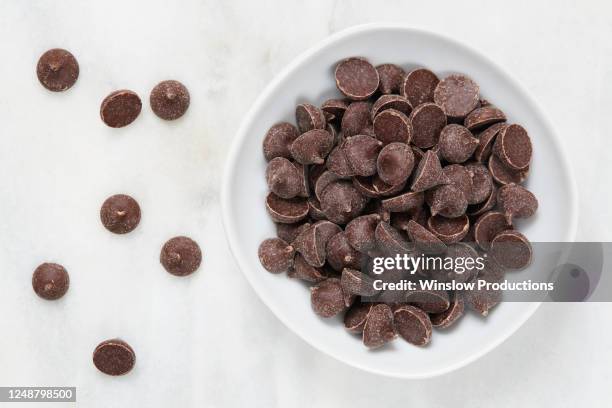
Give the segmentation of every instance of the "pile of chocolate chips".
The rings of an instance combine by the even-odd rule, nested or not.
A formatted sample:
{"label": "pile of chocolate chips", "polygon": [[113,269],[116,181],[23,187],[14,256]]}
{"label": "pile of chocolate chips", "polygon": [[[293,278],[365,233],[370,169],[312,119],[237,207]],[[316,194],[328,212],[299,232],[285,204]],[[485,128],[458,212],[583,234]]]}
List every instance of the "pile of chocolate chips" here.
{"label": "pile of chocolate chips", "polygon": [[295,107],[296,125],[284,122],[271,127],[263,140],[263,153],[268,162],[265,176],[270,192],[266,199],[266,207],[277,228],[277,238],[266,239],[259,247],[259,258],[264,268],[273,273],[283,273],[311,284],[311,303],[315,314],[327,318],[343,314],[345,326],[351,332],[360,334],[366,347],[379,347],[399,336],[414,345],[429,344],[433,327],[447,328],[463,315],[465,306],[484,316],[500,301],[501,293],[492,291],[451,292],[422,290],[403,293],[399,302],[373,289],[371,259],[398,254],[476,257],[486,254],[484,270],[472,273],[420,273],[419,278],[464,282],[480,279],[495,282],[503,280],[505,271],[522,269],[531,262],[531,245],[525,236],[513,228],[514,219],[531,217],[539,206],[535,196],[521,185],[527,177],[532,156],[532,145],[526,129],[517,124],[509,124],[503,111],[481,98],[479,86],[467,75],[453,74],[441,79],[429,70],[422,68],[407,72],[393,63],[374,66],[364,58],[352,57],[339,62],[335,69],[335,84],[344,97],[327,100],[320,107],[305,102]]}

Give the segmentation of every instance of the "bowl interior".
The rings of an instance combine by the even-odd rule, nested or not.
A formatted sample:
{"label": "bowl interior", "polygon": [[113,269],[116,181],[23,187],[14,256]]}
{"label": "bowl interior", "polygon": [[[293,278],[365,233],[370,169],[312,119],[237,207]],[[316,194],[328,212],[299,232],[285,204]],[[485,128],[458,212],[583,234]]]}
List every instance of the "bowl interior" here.
{"label": "bowl interior", "polygon": [[[480,85],[482,96],[501,108],[512,122],[521,123],[528,131],[534,144],[534,157],[527,186],[539,198],[540,208],[536,216],[519,227],[530,240],[541,242],[570,240],[573,236],[576,214],[574,186],[564,156],[548,121],[524,89],[500,69],[478,53],[444,37],[418,30],[389,26],[365,26],[340,33],[299,57],[266,89],[247,116],[234,142],[223,182],[223,204],[224,222],[231,249],[241,269],[261,298],[283,322],[313,346],[348,364],[381,374],[407,378],[422,378],[446,372],[464,365],[489,351],[515,331],[537,308],[537,303],[506,303],[499,305],[485,320],[469,312],[458,325],[446,331],[436,330],[430,345],[424,348],[415,347],[400,339],[382,350],[368,351],[358,338],[345,332],[339,319],[323,320],[311,311],[309,292],[305,286],[282,275],[273,275],[265,271],[258,261],[257,250],[261,240],[275,236],[275,228],[266,211],[264,201],[267,191],[264,175],[266,164],[262,152],[262,140],[269,127],[279,121],[295,122],[294,107],[301,102],[320,104],[327,98],[340,96],[333,79],[333,69],[337,61],[348,56],[365,56],[374,64],[393,62],[408,70],[418,66],[428,67],[442,77],[453,72],[466,73]],[[527,275],[528,270],[519,273]]]}

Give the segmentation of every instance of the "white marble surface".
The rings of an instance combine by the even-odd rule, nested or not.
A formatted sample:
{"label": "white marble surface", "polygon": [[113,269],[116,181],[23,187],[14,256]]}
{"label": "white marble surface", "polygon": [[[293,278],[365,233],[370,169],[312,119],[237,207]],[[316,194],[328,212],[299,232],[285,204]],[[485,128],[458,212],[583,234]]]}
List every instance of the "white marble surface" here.
{"label": "white marble surface", "polygon": [[[459,371],[431,380],[405,381],[382,378],[353,369],[313,350],[279,323],[254,294],[233,263],[223,237],[218,205],[218,189],[224,157],[242,116],[268,81],[299,53],[334,31],[364,22],[391,21],[432,29],[455,37],[489,54],[528,86],[558,126],[565,146],[571,153],[581,195],[580,240],[611,240],[612,211],[608,177],[612,174],[611,148],[606,119],[612,109],[612,7],[608,1],[538,1],[446,3],[393,1],[236,1],[168,0],[83,2],[76,1],[3,0],[0,4],[0,178],[0,385],[77,385],[79,405],[89,407],[345,406],[368,407],[381,405],[498,407],[523,406],[609,406],[612,348],[609,304],[544,305],[525,326],[492,353]],[[186,117],[172,124],[159,121],[146,106],[136,123],[119,131],[105,127],[98,118],[99,103],[106,94],[117,88],[132,88],[145,99],[152,85],[167,77],[182,80],[192,92],[192,105]],[[38,85],[33,68],[41,52],[57,45],[71,50],[80,61],[81,75],[75,87],[65,94],[51,94]],[[175,234],[189,234],[202,245],[205,265],[194,276],[176,279],[161,270],[156,258],[164,240]],[[143,222],[135,232],[123,237],[112,236],[101,228],[96,215],[103,198],[117,191],[133,194],[143,206]],[[100,339],[123,336],[137,351],[137,367],[127,377],[113,378],[102,375],[91,365],[91,352]],[[31,292],[30,279],[33,268],[44,259],[63,263],[71,272],[71,290],[60,302],[41,301]]]}

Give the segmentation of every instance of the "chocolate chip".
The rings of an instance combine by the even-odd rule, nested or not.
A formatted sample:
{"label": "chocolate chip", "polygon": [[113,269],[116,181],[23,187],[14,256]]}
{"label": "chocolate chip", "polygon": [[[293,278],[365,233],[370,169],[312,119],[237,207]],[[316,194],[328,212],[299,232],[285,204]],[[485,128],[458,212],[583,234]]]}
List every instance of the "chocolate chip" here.
{"label": "chocolate chip", "polygon": [[444,127],[441,132],[438,146],[440,147],[440,155],[446,160],[451,163],[462,163],[468,160],[472,155],[479,144],[479,140],[474,137],[468,129],[460,125],[455,124],[451,124]]}
{"label": "chocolate chip", "polygon": [[527,168],[531,160],[532,152],[532,144],[526,130],[521,126],[516,124],[512,124],[500,130],[493,147],[493,152],[501,161],[505,165],[511,169],[516,170],[523,170]]}
{"label": "chocolate chip", "polygon": [[301,254],[296,254],[293,265],[293,268],[288,270],[288,276],[291,278],[303,280],[307,282],[311,282],[318,283],[328,278],[321,268],[315,267],[309,264]]}
{"label": "chocolate chip", "polygon": [[344,153],[348,164],[355,174],[361,176],[370,176],[375,174],[377,170],[376,165],[377,158],[383,144],[378,140],[372,137],[363,135],[356,135],[346,139],[343,146]]}
{"label": "chocolate chip", "polygon": [[377,174],[372,177],[354,177],[353,182],[357,189],[365,196],[375,198],[391,196],[403,190],[406,183],[402,183],[395,185],[386,184]]}
{"label": "chocolate chip", "polygon": [[470,245],[464,242],[460,242],[449,245],[445,254],[446,259],[453,259],[456,265],[459,265],[459,262],[463,262],[464,268],[456,267],[452,269],[445,268],[431,271],[430,276],[435,279],[440,281],[449,282],[456,281],[454,282],[463,283],[473,281],[478,272],[476,262],[472,264],[476,267],[469,268],[467,265],[466,260],[476,260],[480,254]]}
{"label": "chocolate chip", "polygon": [[467,208],[467,201],[461,190],[452,185],[442,185],[430,190],[428,190],[425,195],[425,199],[429,206],[432,215],[436,215],[439,214],[445,217],[450,218],[458,217],[464,214]]}
{"label": "chocolate chip", "polygon": [[335,316],[341,313],[346,309],[344,297],[340,280],[336,278],[329,278],[324,280],[311,288],[311,304],[315,313],[321,317],[328,318]]}
{"label": "chocolate chip", "polygon": [[414,155],[411,148],[405,143],[394,142],[387,145],[381,150],[378,156],[376,164],[379,177],[386,183],[391,185],[395,185],[406,182],[412,172],[414,165]]}
{"label": "chocolate chip", "polygon": [[103,122],[110,127],[115,128],[120,128],[129,125],[137,118],[141,111],[142,103],[139,97],[135,92],[128,90],[119,90],[111,93],[103,100],[100,109],[100,115]]}
{"label": "chocolate chip", "polygon": [[479,144],[474,153],[474,157],[477,162],[483,163],[487,161],[492,151],[492,147],[496,137],[500,130],[507,126],[505,123],[496,123],[489,127],[484,130],[477,135],[477,139],[479,139]]}
{"label": "chocolate chip", "polygon": [[450,304],[448,294],[444,291],[422,290],[418,289],[418,290],[409,291],[406,296],[405,301],[427,313],[440,313],[448,309]]}
{"label": "chocolate chip", "polygon": [[508,224],[506,218],[503,213],[491,211],[480,216],[474,225],[474,235],[475,241],[483,250],[487,251],[490,249],[491,243],[494,237],[501,232],[511,228],[511,224]]}
{"label": "chocolate chip", "polygon": [[329,171],[333,173],[337,176],[342,178],[351,177],[355,175],[349,164],[344,151],[344,142],[340,144],[333,149],[328,156],[326,162],[326,166]]}
{"label": "chocolate chip", "polygon": [[322,110],[315,106],[307,103],[297,105],[295,112],[296,120],[298,128],[301,134],[314,129],[324,129],[326,126],[326,119]]}
{"label": "chocolate chip", "polygon": [[40,297],[47,300],[55,300],[60,298],[65,295],[69,287],[69,275],[64,267],[55,263],[43,263],[36,268],[32,277],[32,286],[36,294]]}
{"label": "chocolate chip", "polygon": [[177,276],[186,276],[191,274],[197,270],[201,264],[202,256],[200,248],[196,242],[189,238],[184,236],[179,236],[171,239],[166,242],[163,247],[160,254],[160,261],[167,272]]}
{"label": "chocolate chip", "polygon": [[514,170],[504,165],[499,158],[495,155],[491,155],[489,158],[488,167],[490,173],[492,177],[495,181],[501,185],[509,184],[511,183],[520,184],[526,179],[529,172],[529,167],[522,170]]}
{"label": "chocolate chip", "polygon": [[500,188],[497,194],[497,201],[507,220],[508,224],[512,223],[513,218],[530,218],[537,210],[538,206],[538,202],[534,194],[523,187],[515,184],[508,184]]}
{"label": "chocolate chip", "polygon": [[405,73],[403,69],[395,64],[391,64],[387,63],[376,66],[377,71],[380,79],[379,87],[379,91],[383,94],[397,94],[400,92],[400,88],[402,84]]}
{"label": "chocolate chip", "polygon": [[413,213],[419,210],[423,206],[424,202],[424,194],[421,192],[408,192],[397,196],[390,198],[382,200],[382,208],[388,211],[393,212],[409,212]]}
{"label": "chocolate chip", "polygon": [[432,326],[441,329],[447,328],[454,324],[463,315],[465,304],[463,298],[460,294],[454,293],[450,297],[450,304],[449,308],[445,311],[440,313],[430,315],[430,318]]}
{"label": "chocolate chip", "polygon": [[470,227],[469,218],[465,215],[455,218],[448,218],[437,215],[429,218],[428,223],[428,229],[442,241],[446,244],[456,243],[462,240],[468,233]]}
{"label": "chocolate chip", "polygon": [[190,95],[186,87],[181,83],[175,80],[167,80],[160,83],[153,88],[150,95],[150,104],[151,108],[156,115],[162,119],[167,120],[174,120],[183,116],[187,110],[190,104]]}
{"label": "chocolate chip", "polygon": [[117,194],[106,199],[103,204],[100,211],[100,219],[105,228],[114,233],[119,234],[129,233],[135,229],[139,223],[141,218],[141,210],[136,200],[129,196],[124,194]]}
{"label": "chocolate chip", "polygon": [[465,75],[458,74],[454,74],[445,78],[438,83],[434,92],[434,102],[439,105],[447,116],[454,119],[460,119],[464,118],[478,106],[479,102],[479,86],[471,79]]}
{"label": "chocolate chip", "polygon": [[293,267],[294,264],[295,248],[280,238],[270,238],[263,241],[260,245],[258,251],[259,260],[263,267],[268,271],[272,273],[281,273],[286,271]]}
{"label": "chocolate chip", "polygon": [[[465,290],[462,294],[465,302],[465,306],[475,311],[485,318],[488,315],[491,309],[501,302],[503,293],[499,290],[485,287],[481,289]],[[493,281],[485,280],[488,282],[496,282],[498,281]]]}
{"label": "chocolate chip", "polygon": [[105,374],[115,376],[123,375],[131,371],[135,364],[135,353],[131,346],[125,342],[119,339],[112,339],[101,342],[95,349],[93,355],[93,362],[97,369]]}
{"label": "chocolate chip", "polygon": [[398,230],[392,226],[387,222],[381,221],[377,226],[375,232],[377,247],[382,253],[388,256],[393,256],[399,254],[406,254],[410,252],[411,246]]}
{"label": "chocolate chip", "polygon": [[337,224],[345,224],[359,214],[365,206],[367,201],[357,190],[351,182],[339,180],[328,185],[323,191],[321,199],[321,210],[326,214],[327,219]]}
{"label": "chocolate chip", "polygon": [[458,164],[452,164],[454,165],[445,166],[442,171],[449,181],[449,183],[459,189],[463,194],[467,201],[472,195],[474,186],[472,178],[466,167]]}
{"label": "chocolate chip", "polygon": [[409,100],[413,107],[415,107],[421,104],[434,101],[434,92],[439,82],[438,77],[432,72],[424,68],[420,68],[412,71],[405,76],[402,86],[401,94]]}
{"label": "chocolate chip", "polygon": [[277,196],[273,193],[269,193],[266,199],[266,208],[271,217],[275,222],[282,223],[295,223],[300,221],[308,215],[309,208],[307,200],[301,198],[283,199]]}
{"label": "chocolate chip", "polygon": [[447,184],[449,181],[444,174],[439,160],[436,154],[431,151],[427,151],[419,163],[414,176],[411,189],[415,192],[421,192],[443,184]]}
{"label": "chocolate chip", "polygon": [[323,164],[325,159],[333,147],[334,140],[332,135],[328,131],[321,129],[314,129],[303,133],[294,140],[289,149],[293,158],[299,163],[306,165],[311,164]]}
{"label": "chocolate chip", "polygon": [[380,112],[389,109],[393,109],[402,113],[408,116],[412,112],[412,107],[409,101],[405,98],[401,96],[397,95],[381,95],[372,106],[372,112],[371,116],[373,120]]}
{"label": "chocolate chip", "polygon": [[370,309],[363,331],[363,342],[365,346],[372,349],[381,347],[385,344],[395,339],[397,336],[393,322],[394,315],[390,307],[385,304],[376,304]]}
{"label": "chocolate chip", "polygon": [[79,74],[79,65],[73,54],[66,50],[57,48],[51,49],[42,54],[37,64],[37,75],[40,82],[46,89],[55,92],[59,92],[64,91],[72,87],[78,78]]}
{"label": "chocolate chip", "polygon": [[393,316],[398,333],[403,339],[412,344],[419,346],[425,346],[431,341],[432,329],[432,325],[428,315],[417,307],[406,305],[402,305],[394,311]]}
{"label": "chocolate chip", "polygon": [[472,186],[471,195],[467,196],[468,204],[478,204],[484,202],[490,197],[493,187],[492,177],[484,164],[476,163],[469,163],[464,166],[472,181]]}
{"label": "chocolate chip", "polygon": [[326,220],[327,218],[321,207],[320,201],[314,196],[312,196],[308,198],[309,213],[308,213],[310,217],[314,220]]}
{"label": "chocolate chip", "polygon": [[280,223],[276,224],[277,236],[288,243],[292,243],[299,234],[303,231],[311,226],[311,223],[305,222],[301,224],[297,223],[293,224],[286,224]]}
{"label": "chocolate chip", "polygon": [[373,305],[371,302],[361,303],[363,302],[358,302],[349,309],[345,315],[344,320],[344,324],[346,329],[350,332],[359,334],[362,333],[368,316],[371,309]]}
{"label": "chocolate chip", "polygon": [[289,199],[299,196],[305,197],[308,196],[304,183],[304,174],[295,165],[285,158],[281,157],[276,157],[269,162],[266,171],[266,179],[269,189],[278,196],[282,198]]}
{"label": "chocolate chip", "polygon": [[433,103],[424,103],[415,107],[410,115],[410,119],[413,129],[412,143],[419,148],[429,148],[437,144],[442,130],[447,125],[447,118],[442,109],[437,105]]}
{"label": "chocolate chip", "polygon": [[394,109],[386,109],[376,115],[373,122],[373,126],[376,137],[379,140],[385,145],[394,142],[399,142],[407,144],[411,142],[413,130],[411,123],[407,116],[403,113]]}
{"label": "chocolate chip", "polygon": [[493,257],[487,256],[489,257],[484,257],[484,267],[478,273],[478,278],[484,280],[488,282],[501,282],[505,276],[505,272],[504,268],[495,261]]}
{"label": "chocolate chip", "polygon": [[372,126],[371,109],[371,105],[367,102],[352,102],[346,110],[342,118],[341,125],[341,129],[345,137],[353,136],[359,134],[363,134],[365,129]]}
{"label": "chocolate chip", "polygon": [[444,253],[447,248],[446,246],[438,237],[414,220],[410,220],[407,225],[407,233],[411,240],[421,252],[428,254],[437,254]]}
{"label": "chocolate chip", "polygon": [[486,200],[479,204],[473,205],[469,205],[466,213],[471,216],[477,216],[482,214],[494,208],[496,204],[497,192],[497,188],[492,184],[491,192],[489,196]]}
{"label": "chocolate chip", "polygon": [[365,100],[375,93],[379,86],[379,76],[378,72],[365,58],[357,57],[351,57],[342,61],[336,66],[335,73],[335,79],[338,90],[351,100]]}
{"label": "chocolate chip", "polygon": [[333,115],[336,119],[341,120],[345,112],[349,105],[347,101],[343,99],[330,99],[325,101],[321,107],[321,110],[326,113]]}
{"label": "chocolate chip", "polygon": [[464,122],[465,127],[472,131],[479,130],[496,123],[502,122],[506,122],[506,117],[504,113],[499,109],[492,106],[484,106],[476,109],[469,113]]}
{"label": "chocolate chip", "polygon": [[326,258],[326,247],[327,243],[331,237],[341,231],[340,227],[333,223],[325,220],[317,222],[310,227],[306,229],[298,235],[292,244],[299,253],[303,256],[307,263],[315,267],[321,267],[324,265]]}
{"label": "chocolate chip", "polygon": [[366,297],[373,297],[380,292],[374,288],[374,279],[358,270],[349,268],[342,269],[341,282],[343,292]]}
{"label": "chocolate chip", "polygon": [[264,157],[269,161],[276,157],[283,157],[288,159],[292,159],[292,156],[290,152],[290,147],[293,142],[299,135],[297,128],[293,125],[287,122],[283,122],[274,125],[269,129],[265,136],[263,144]]}
{"label": "chocolate chip", "polygon": [[360,269],[365,259],[363,254],[362,254],[351,246],[345,232],[341,231],[336,234],[327,241],[326,249],[327,261],[333,269],[340,272],[345,268]]}
{"label": "chocolate chip", "polygon": [[350,245],[358,251],[364,254],[367,254],[375,250],[377,244],[375,234],[376,228],[380,220],[380,216],[376,214],[370,214],[368,215],[363,215],[356,218],[351,221],[346,225],[345,232],[347,238]]}

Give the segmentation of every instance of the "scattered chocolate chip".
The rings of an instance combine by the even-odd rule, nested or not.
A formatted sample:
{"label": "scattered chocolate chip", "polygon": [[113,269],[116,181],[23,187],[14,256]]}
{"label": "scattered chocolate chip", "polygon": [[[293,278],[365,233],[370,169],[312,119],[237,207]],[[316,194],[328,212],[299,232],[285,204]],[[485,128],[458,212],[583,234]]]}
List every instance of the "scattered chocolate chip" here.
{"label": "scattered chocolate chip", "polygon": [[129,344],[119,339],[112,339],[101,342],[95,349],[93,355],[93,362],[97,369],[105,374],[115,376],[123,375],[131,371],[135,364],[135,353]]}
{"label": "scattered chocolate chip", "polygon": [[314,129],[303,133],[294,140],[289,149],[292,156],[297,162],[305,165],[312,164],[323,164],[327,156],[333,147],[334,139],[332,135],[328,131],[321,129]]}
{"label": "scattered chocolate chip", "polygon": [[370,214],[368,215],[363,215],[356,218],[351,221],[346,225],[345,232],[347,238],[350,245],[358,251],[364,254],[367,254],[371,252],[375,249],[377,244],[375,234],[376,228],[380,220],[380,216],[377,214]]}
{"label": "scattered chocolate chip", "polygon": [[451,124],[444,127],[441,132],[439,140],[440,154],[446,160],[451,163],[462,163],[468,160],[472,155],[479,144],[479,140],[475,138],[467,128],[457,124]]}
{"label": "scattered chocolate chip", "polygon": [[387,145],[380,151],[376,163],[378,175],[384,182],[390,185],[397,185],[406,182],[412,172],[414,165],[414,155],[411,148],[405,143],[394,142]]}
{"label": "scattered chocolate chip", "polygon": [[416,307],[408,305],[402,305],[394,311],[393,316],[398,333],[403,339],[412,344],[419,346],[425,346],[431,341],[432,329],[432,325],[429,316],[423,311]]}
{"label": "scattered chocolate chip", "polygon": [[380,96],[372,106],[372,112],[371,116],[373,120],[380,112],[389,109],[393,109],[397,111],[401,112],[405,115],[409,116],[412,110],[412,106],[408,100],[402,96],[389,94]]}
{"label": "scattered chocolate chip", "polygon": [[186,87],[181,83],[175,80],[167,80],[160,83],[153,88],[150,95],[150,104],[151,108],[156,115],[162,119],[167,120],[175,120],[183,116],[186,112],[190,104],[190,95]]}
{"label": "scattered chocolate chip", "polygon": [[410,119],[413,130],[412,143],[419,148],[429,148],[437,144],[442,130],[447,125],[447,118],[442,109],[437,105],[433,103],[424,103],[415,107],[410,115]]}
{"label": "scattered chocolate chip", "polygon": [[439,160],[436,154],[431,151],[427,151],[419,163],[415,173],[411,188],[415,192],[419,192],[427,190],[440,185],[447,184],[449,181],[444,174]]}
{"label": "scattered chocolate chip", "polygon": [[494,237],[501,232],[506,230],[512,228],[512,225],[507,223],[507,220],[503,213],[492,211],[482,214],[474,224],[474,238],[479,247],[486,251],[490,250],[491,243]]}
{"label": "scattered chocolate chip", "polygon": [[446,244],[456,243],[462,240],[467,234],[470,227],[469,218],[465,215],[455,218],[448,218],[437,215],[429,218],[428,223],[428,229],[437,237]]}
{"label": "scattered chocolate chip", "polygon": [[110,127],[115,128],[120,128],[129,125],[137,118],[141,111],[142,103],[139,97],[135,92],[128,90],[119,90],[111,93],[103,100],[100,109],[100,115],[103,122]]}
{"label": "scattered chocolate chip", "polygon": [[365,129],[372,127],[371,106],[368,102],[352,102],[346,110],[342,118],[341,125],[341,129],[345,138],[359,134],[364,134]]}
{"label": "scattered chocolate chip", "polygon": [[501,161],[496,155],[492,154],[489,158],[488,167],[490,173],[492,177],[495,181],[501,185],[509,184],[511,183],[520,184],[526,179],[529,172],[529,167],[522,170],[515,170],[511,169],[504,165]]}
{"label": "scattered chocolate chip", "polygon": [[379,76],[378,72],[365,58],[357,57],[352,57],[342,61],[336,66],[335,73],[335,79],[338,90],[351,100],[365,100],[375,93],[379,86]]}
{"label": "scattered chocolate chip", "polygon": [[432,72],[424,68],[420,68],[412,71],[405,76],[400,93],[409,100],[413,107],[426,103],[434,101],[434,92],[439,82],[438,77]]}
{"label": "scattered chocolate chip", "polygon": [[356,135],[346,139],[342,147],[348,164],[355,174],[361,176],[370,176],[375,174],[377,170],[376,166],[377,158],[382,146],[382,142],[372,137],[363,135]]}
{"label": "scattered chocolate chip", "polygon": [[482,131],[477,137],[479,140],[479,144],[474,153],[474,157],[476,161],[482,163],[486,162],[491,154],[492,148],[495,138],[501,129],[505,128],[507,125],[504,123],[497,123]]}
{"label": "scattered chocolate chip", "polygon": [[383,94],[397,94],[400,92],[400,88],[402,84],[405,73],[403,69],[397,65],[388,63],[376,66],[377,71],[380,79],[379,87],[379,91]]}
{"label": "scattered chocolate chip", "polygon": [[72,87],[77,80],[79,75],[79,65],[73,54],[66,50],[57,48],[51,49],[42,54],[37,64],[37,75],[40,82],[46,89],[55,92],[59,92],[64,91]]}
{"label": "scattered chocolate chip", "polygon": [[530,218],[537,210],[538,206],[538,202],[535,195],[520,185],[513,184],[509,184],[499,188],[497,195],[497,201],[507,220],[508,224],[512,223],[513,218]]}
{"label": "scattered chocolate chip", "polygon": [[315,313],[321,317],[328,318],[335,316],[343,312],[346,308],[344,296],[340,280],[336,278],[329,278],[324,280],[311,288],[311,304]]}
{"label": "scattered chocolate chip", "polygon": [[469,113],[464,122],[465,127],[472,131],[479,130],[496,123],[502,122],[506,122],[506,117],[504,113],[499,109],[492,106],[487,106],[478,108]]}
{"label": "scattered chocolate chip", "polygon": [[516,170],[523,170],[527,168],[531,160],[532,152],[532,144],[526,130],[521,126],[517,124],[512,124],[500,130],[493,146],[493,152],[501,161],[505,165],[511,169]]}
{"label": "scattered chocolate chip", "polygon": [[321,200],[321,208],[327,219],[337,224],[345,224],[359,214],[363,209],[367,202],[366,198],[360,194],[350,181],[339,180],[330,184],[323,190]]}
{"label": "scattered chocolate chip", "polygon": [[421,252],[428,254],[437,254],[444,253],[448,247],[435,235],[420,224],[413,220],[410,220],[407,225],[406,231],[411,240]]}
{"label": "scattered chocolate chip", "polygon": [[297,126],[301,134],[311,130],[316,129],[324,129],[326,126],[326,119],[322,110],[315,106],[307,103],[297,105],[295,112]]}
{"label": "scattered chocolate chip", "polygon": [[299,195],[306,198],[307,194],[304,181],[304,176],[303,172],[287,159],[282,157],[276,157],[269,162],[266,171],[266,179],[269,189],[278,196],[285,199],[290,199]]}
{"label": "scattered chocolate chip", "polygon": [[336,234],[327,241],[326,249],[327,261],[333,269],[339,272],[345,268],[360,269],[365,260],[365,256],[351,246],[345,232],[341,231]]}
{"label": "scattered chocolate chip", "polygon": [[164,268],[170,273],[177,276],[183,276],[190,275],[198,269],[201,263],[202,255],[200,248],[196,242],[189,238],[184,236],[179,236],[171,239],[166,242],[163,247],[160,254],[160,261]]}
{"label": "scattered chocolate chip", "polygon": [[394,109],[386,109],[376,115],[373,122],[373,126],[376,137],[379,140],[385,145],[394,142],[399,142],[407,144],[411,141],[413,132],[411,123],[408,117],[403,113]]}
{"label": "scattered chocolate chip", "polygon": [[55,263],[43,263],[36,268],[32,277],[32,286],[36,294],[40,297],[47,300],[55,300],[60,298],[65,295],[69,287],[69,277],[68,273],[64,267]]}
{"label": "scattered chocolate chip", "polygon": [[300,198],[287,199],[283,199],[277,196],[273,193],[269,193],[266,199],[266,208],[271,217],[275,222],[282,223],[295,223],[300,221],[308,215],[309,209],[308,200]]}
{"label": "scattered chocolate chip", "polygon": [[454,292],[450,297],[450,304],[449,308],[445,311],[440,313],[430,315],[430,318],[432,326],[441,329],[447,328],[454,324],[463,315],[465,304],[463,298],[460,294]]}
{"label": "scattered chocolate chip", "polygon": [[430,208],[431,214],[435,216],[438,214],[448,218],[452,218],[459,217],[465,213],[467,208],[467,201],[461,190],[454,186],[449,184],[439,186],[426,192],[425,199]]}
{"label": "scattered chocolate chip", "polygon": [[129,196],[124,194],[117,194],[106,199],[103,204],[100,211],[100,219],[105,228],[114,233],[119,234],[129,233],[135,229],[139,223],[141,218],[141,210],[136,200]]}
{"label": "scattered chocolate chip", "polygon": [[268,131],[265,136],[263,144],[264,157],[269,161],[276,157],[283,157],[288,159],[292,159],[290,148],[291,145],[299,135],[297,128],[291,124],[286,122],[282,122],[272,126]]}
{"label": "scattered chocolate chip", "polygon": [[350,332],[359,334],[363,332],[364,327],[370,311],[373,305],[371,302],[361,303],[363,302],[358,302],[353,305],[346,313],[344,319],[344,324],[346,329]]}
{"label": "scattered chocolate chip", "polygon": [[363,331],[363,342],[365,346],[372,349],[381,347],[385,344],[395,339],[397,336],[395,329],[393,320],[394,316],[390,307],[385,304],[376,304],[370,309]]}
{"label": "scattered chocolate chip", "polygon": [[479,102],[479,86],[471,79],[465,75],[457,74],[453,74],[441,80],[436,87],[434,94],[434,102],[439,105],[447,116],[454,119],[460,119],[464,118],[478,106]]}
{"label": "scattered chocolate chip", "polygon": [[258,251],[259,260],[263,267],[268,271],[272,273],[281,273],[286,271],[293,267],[294,263],[295,252],[295,248],[280,238],[271,238],[263,241],[260,245]]}

